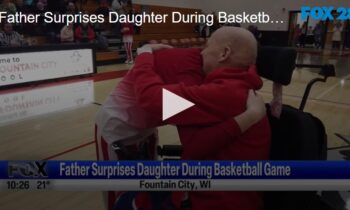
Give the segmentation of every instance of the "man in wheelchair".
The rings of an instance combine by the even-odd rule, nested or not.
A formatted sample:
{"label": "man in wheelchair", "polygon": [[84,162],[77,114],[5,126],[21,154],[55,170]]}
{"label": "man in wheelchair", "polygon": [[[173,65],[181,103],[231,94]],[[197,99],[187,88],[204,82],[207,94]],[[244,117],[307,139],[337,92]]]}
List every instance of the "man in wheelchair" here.
{"label": "man in wheelchair", "polygon": [[[167,85],[154,69],[156,61],[152,52],[163,47],[159,45],[150,45],[140,51],[144,52],[137,58],[132,74],[135,82],[135,93],[139,105],[150,114],[157,116],[161,115],[162,105],[162,87],[196,104],[195,106],[163,122],[177,125],[180,138],[183,148],[182,159],[231,160],[265,160],[269,158],[270,138],[270,128],[266,117],[264,117],[243,133],[232,118],[245,111],[249,89],[260,89],[263,83],[256,72],[255,64],[257,53],[257,44],[252,34],[244,29],[232,27],[223,27],[213,34],[206,47],[201,53],[203,60],[203,67],[206,77],[201,85],[187,86],[183,84],[175,84]],[[172,200],[176,207],[180,209],[183,199],[188,195],[191,209],[263,209],[262,194],[257,192],[191,192],[187,193],[173,193]]]}
{"label": "man in wheelchair", "polygon": [[[97,120],[97,142],[100,159],[124,159],[149,157],[154,151],[154,143],[150,143],[150,148],[139,142],[156,142],[155,127],[164,124],[177,124],[182,143],[185,147],[184,159],[267,159],[269,147],[269,127],[265,117],[265,111],[262,100],[252,92],[248,95],[249,89],[257,89],[261,87],[262,83],[255,70],[254,65],[257,52],[255,39],[249,32],[238,28],[224,28],[216,32],[210,40],[206,49],[202,52],[204,68],[206,78],[200,73],[201,65],[199,50],[193,49],[178,49],[185,59],[174,59],[185,63],[186,68],[177,68],[171,65],[175,50],[167,50],[151,53],[165,46],[158,45],[149,45],[146,53],[141,53],[134,67],[109,97],[99,113]],[[231,209],[235,205],[240,206],[245,205],[250,206],[246,209],[260,209],[261,199],[259,193],[253,192],[244,193],[236,192],[221,192],[219,193],[200,193],[190,195],[192,209],[208,209],[208,204],[218,206],[218,202],[223,209]],[[161,122],[161,96],[158,91],[164,87],[193,102],[197,105],[169,119],[165,122]],[[183,195],[174,195],[175,201],[180,206]],[[112,195],[108,203],[113,204],[117,195]],[[117,141],[116,148],[112,148],[112,143]],[[141,148],[148,148],[142,150],[150,153],[139,152]],[[141,156],[135,156],[131,154],[144,154]],[[203,196],[209,198],[203,202]],[[193,94],[193,98],[185,96]],[[151,89],[147,87],[154,87],[157,89]],[[138,152],[128,152],[133,150]]]}
{"label": "man in wheelchair", "polygon": [[[303,108],[312,85],[318,81],[326,81],[328,77],[334,75],[334,66],[326,65],[301,65],[295,64],[296,56],[296,50],[291,48],[267,47],[261,47],[259,51],[256,64],[260,75],[279,84],[276,86],[286,85],[290,84],[293,71],[296,66],[300,67],[321,68],[320,75],[324,76],[324,79],[313,79],[308,85],[306,89],[299,109],[286,105],[281,106],[280,113],[274,114],[273,107],[268,110],[271,129],[272,133],[270,155],[271,160],[326,160],[327,156],[327,137],[323,123],[317,118],[308,113],[303,112]],[[172,202],[169,198],[169,193],[161,192],[135,193],[129,192],[123,194],[115,205],[113,209],[143,209],[147,210],[184,209],[253,209],[257,206],[236,206],[243,201],[238,201],[233,197],[231,206],[222,206],[222,197],[217,196],[213,193],[205,194],[201,196],[197,193],[185,194],[185,202],[179,202],[184,198],[182,194],[173,193],[173,197]],[[344,209],[344,201],[340,200],[337,192],[295,191],[281,191],[277,192],[264,192],[264,210],[318,210],[322,209],[333,210]],[[207,139],[192,138],[187,141],[198,147],[193,149],[193,156],[207,157],[216,148],[220,148],[220,144],[226,145],[228,142],[223,131],[221,135],[203,135]],[[143,65],[142,68],[136,68],[133,70],[155,70],[160,76],[157,84],[151,81],[146,81],[145,93],[151,89],[156,89],[168,82],[164,78],[157,70],[157,52],[153,52],[154,60],[154,64],[153,69],[144,60],[136,62]],[[218,134],[218,130],[223,129],[223,127],[218,125],[216,130],[213,124],[209,124],[196,126],[204,133],[208,131]],[[166,149],[162,148],[160,155],[180,155],[178,148],[170,147]],[[145,101],[144,107],[149,108],[153,105],[159,110],[159,102],[156,94],[152,101]],[[179,133],[184,132],[181,129],[187,128],[195,125],[178,125]],[[208,105],[206,107],[204,102],[196,106],[206,109],[216,107]],[[149,74],[149,71],[146,71],[138,74],[146,74],[150,80],[154,73]],[[152,50],[148,49],[149,52],[159,49],[160,46],[151,46]],[[170,120],[181,122],[179,115]],[[201,148],[208,149],[208,153],[199,151]],[[172,91],[176,91],[176,87],[168,86],[162,86],[168,88],[173,88]],[[208,81],[204,80],[202,87],[207,85]],[[190,115],[189,118],[183,118],[183,123],[187,119],[193,120]],[[189,94],[189,98],[196,96],[196,94]],[[211,143],[214,147],[205,147]],[[198,137],[197,132],[191,137]],[[186,147],[184,144],[183,151],[186,152]],[[200,207],[201,202],[207,204]],[[216,140],[221,138],[227,141]],[[257,201],[250,199],[251,203]],[[274,98],[276,88],[274,86]],[[227,203],[231,202],[227,197]],[[223,84],[221,80],[218,84]],[[181,94],[187,90],[182,90]],[[182,139],[182,143],[187,143]],[[201,118],[197,123],[204,119]],[[280,92],[277,96],[281,96]],[[181,87],[185,89],[188,87]]]}

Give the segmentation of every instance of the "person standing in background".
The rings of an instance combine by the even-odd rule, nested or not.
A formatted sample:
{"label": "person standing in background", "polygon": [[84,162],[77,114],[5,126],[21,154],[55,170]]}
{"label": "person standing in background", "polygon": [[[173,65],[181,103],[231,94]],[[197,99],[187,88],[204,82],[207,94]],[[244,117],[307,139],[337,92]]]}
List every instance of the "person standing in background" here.
{"label": "person standing in background", "polygon": [[336,23],[334,26],[332,38],[332,49],[340,50],[341,48],[340,49],[342,37],[341,36],[342,29],[341,28],[341,23]]}
{"label": "person standing in background", "polygon": [[308,23],[304,22],[301,29],[301,34],[299,38],[299,41],[300,47],[303,47],[301,48],[305,47],[306,36],[307,32],[307,24]]}
{"label": "person standing in background", "polygon": [[299,38],[301,35],[301,31],[300,24],[296,24],[294,28],[293,37],[293,41],[292,46],[299,46],[298,40],[299,42]]}
{"label": "person standing in background", "polygon": [[314,42],[316,49],[322,48],[322,32],[323,34],[322,27],[322,23],[320,22],[318,22],[313,31],[314,37],[315,42]]}
{"label": "person standing in background", "polygon": [[257,26],[253,25],[249,25],[247,29],[249,31],[253,34],[258,43],[260,43],[260,42],[262,35]]}
{"label": "person standing in background", "polygon": [[350,46],[350,24],[348,23],[344,30],[344,39],[343,50],[349,50]]}
{"label": "person standing in background", "polygon": [[126,53],[127,58],[125,62],[127,64],[133,64],[132,46],[133,42],[133,35],[134,31],[133,26],[131,23],[124,23],[123,22],[121,31],[123,36],[123,41]]}
{"label": "person standing in background", "polygon": [[122,13],[124,9],[127,5],[127,3],[125,1],[121,0],[113,0],[112,3],[111,7],[113,11],[115,11],[119,13]]}

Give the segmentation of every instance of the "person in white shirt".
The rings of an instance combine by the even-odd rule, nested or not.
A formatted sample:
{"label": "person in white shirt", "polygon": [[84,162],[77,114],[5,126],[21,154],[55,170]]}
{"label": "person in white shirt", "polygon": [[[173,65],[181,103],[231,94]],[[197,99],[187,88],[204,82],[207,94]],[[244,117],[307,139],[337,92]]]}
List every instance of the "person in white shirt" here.
{"label": "person in white shirt", "polygon": [[340,48],[341,43],[342,39],[341,32],[342,34],[342,29],[341,24],[336,24],[334,27],[333,31],[332,40],[332,48],[335,49],[339,50]]}
{"label": "person in white shirt", "polygon": [[65,43],[69,43],[74,42],[74,33],[73,24],[69,24],[67,27],[67,25],[63,26],[61,30],[60,35],[61,42]]}
{"label": "person in white shirt", "polygon": [[3,26],[3,32],[0,33],[0,45],[6,47],[15,47],[26,46],[27,44],[27,43],[19,33],[13,30],[13,25],[10,23],[4,23]]}

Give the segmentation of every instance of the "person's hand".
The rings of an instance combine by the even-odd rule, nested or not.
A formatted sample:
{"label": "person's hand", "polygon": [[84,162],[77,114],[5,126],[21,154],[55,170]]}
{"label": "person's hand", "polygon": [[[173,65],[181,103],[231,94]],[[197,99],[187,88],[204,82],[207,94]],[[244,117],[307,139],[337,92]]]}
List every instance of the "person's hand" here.
{"label": "person's hand", "polygon": [[158,50],[164,49],[168,49],[173,48],[172,46],[163,44],[147,44],[143,46],[142,47],[137,49],[137,54],[139,55],[143,53],[151,53]]}
{"label": "person's hand", "polygon": [[256,122],[260,121],[266,114],[266,109],[264,101],[262,97],[256,93],[255,92],[254,90],[250,90],[249,93],[247,101],[247,112],[249,112]]}
{"label": "person's hand", "polygon": [[149,44],[145,45],[145,46],[150,48],[153,52],[156,51],[163,49],[168,49],[173,48],[172,46],[164,44]]}
{"label": "person's hand", "polygon": [[247,107],[246,111],[234,117],[234,119],[237,123],[239,126],[242,133],[246,131],[252,126],[258,122],[265,116],[266,116],[266,111],[265,104],[261,96],[257,94],[252,90],[250,90],[249,93],[247,100]]}

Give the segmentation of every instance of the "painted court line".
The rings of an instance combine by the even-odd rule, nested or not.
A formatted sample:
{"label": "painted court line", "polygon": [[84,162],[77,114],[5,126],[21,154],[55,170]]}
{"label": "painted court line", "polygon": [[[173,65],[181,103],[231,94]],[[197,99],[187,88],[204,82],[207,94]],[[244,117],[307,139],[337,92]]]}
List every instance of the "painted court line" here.
{"label": "painted court line", "polygon": [[48,157],[42,160],[48,160],[61,156],[74,151],[78,150],[82,148],[90,145],[95,144],[95,141],[91,141],[91,142],[86,143],[72,148],[56,154]]}
{"label": "painted court line", "polygon": [[[334,90],[334,89],[340,85],[340,82],[338,82],[332,86],[328,89],[326,90],[322,93],[316,97],[316,99],[320,99],[326,95],[330,92]],[[350,75],[347,75],[347,76],[341,79],[342,80],[346,80],[350,78]]]}
{"label": "painted court line", "polygon": [[130,70],[117,70],[119,71],[115,71],[100,73],[90,76],[76,77],[59,80],[61,79],[59,79],[51,81],[35,82],[31,83],[32,84],[27,84],[5,88],[1,88],[0,90],[0,94],[5,94],[18,92],[25,91],[42,88],[54,86],[67,84],[82,81],[87,81],[92,80],[96,82],[114,79],[123,77]]}
{"label": "painted court line", "polygon": [[[326,103],[337,105],[348,106],[350,106],[350,104],[348,103],[337,102],[321,99],[317,99],[311,98],[309,97],[307,101],[321,102]],[[287,94],[283,94],[283,97],[288,97],[293,98],[301,100],[300,101],[301,103],[302,97],[300,96]],[[272,94],[272,92],[260,90],[257,92],[260,92],[266,94]]]}

